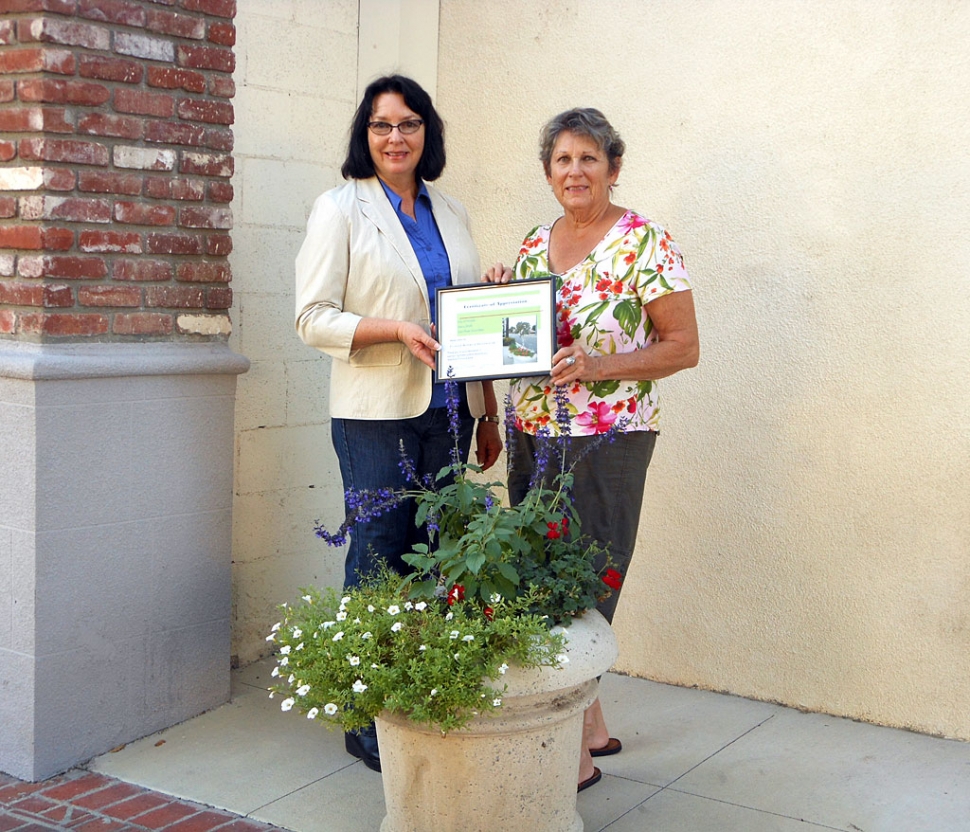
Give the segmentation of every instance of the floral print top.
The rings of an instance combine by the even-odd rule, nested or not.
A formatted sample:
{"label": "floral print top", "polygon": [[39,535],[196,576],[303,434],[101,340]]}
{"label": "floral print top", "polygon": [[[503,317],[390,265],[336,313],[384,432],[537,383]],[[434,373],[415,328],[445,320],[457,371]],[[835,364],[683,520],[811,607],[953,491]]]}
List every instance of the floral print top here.
{"label": "floral print top", "polygon": [[[648,303],[671,292],[691,290],[681,252],[663,227],[628,209],[586,258],[557,278],[557,341],[560,348],[578,341],[591,356],[632,351],[654,344],[657,338],[646,309]],[[571,435],[594,435],[608,431],[619,418],[622,431],[659,430],[659,401],[656,381],[609,380],[573,383],[567,388]],[[558,435],[554,389],[550,376],[513,379],[510,386],[511,405],[517,429],[533,434],[543,427],[552,435]],[[516,280],[549,275],[548,247],[552,225],[535,227],[524,239],[515,266]]]}

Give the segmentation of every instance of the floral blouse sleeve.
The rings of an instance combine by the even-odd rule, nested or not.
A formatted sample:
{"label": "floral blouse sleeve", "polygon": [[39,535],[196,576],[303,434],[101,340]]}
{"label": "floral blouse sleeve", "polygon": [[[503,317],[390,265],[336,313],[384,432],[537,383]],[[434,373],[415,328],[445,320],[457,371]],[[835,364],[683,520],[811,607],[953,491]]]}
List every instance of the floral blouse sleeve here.
{"label": "floral blouse sleeve", "polygon": [[[557,277],[557,339],[559,348],[579,341],[592,356],[635,351],[657,341],[646,307],[650,302],[669,293],[691,289],[681,252],[664,228],[632,211],[627,211],[583,261]],[[573,435],[593,435],[607,431],[619,418],[622,431],[659,430],[659,399],[656,381],[611,380],[570,385],[568,392]],[[531,434],[544,427],[553,435],[560,431],[554,417],[556,409],[550,377],[514,379],[510,389],[518,427]],[[548,249],[550,226],[538,226],[524,239],[515,268],[515,278],[524,279],[549,274]]]}

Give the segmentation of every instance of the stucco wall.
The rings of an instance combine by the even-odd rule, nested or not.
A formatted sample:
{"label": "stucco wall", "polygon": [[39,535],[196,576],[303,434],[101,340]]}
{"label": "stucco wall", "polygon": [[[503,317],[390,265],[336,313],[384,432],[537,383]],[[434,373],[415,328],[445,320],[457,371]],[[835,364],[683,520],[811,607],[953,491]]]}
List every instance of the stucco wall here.
{"label": "stucco wall", "polygon": [[[692,2],[496,0],[385,0],[408,20],[428,2],[439,12],[436,102],[447,124],[449,165],[440,184],[469,206],[483,260],[512,260],[525,230],[559,214],[536,159],[536,135],[543,120],[570,105],[601,107],[626,139],[629,150],[615,198],[666,225],[683,248],[694,282],[702,337],[702,365],[664,382],[663,434],[650,472],[639,547],[615,624],[621,643],[620,670],[654,679],[720,690],[970,740],[970,302],[966,224],[970,211],[970,118],[965,102],[970,4],[943,2]],[[254,362],[239,384],[234,553],[235,651],[244,662],[260,654],[274,604],[293,596],[295,585],[339,581],[339,553],[328,552],[309,534],[313,519],[339,517],[339,480],[331,454],[325,404],[327,363],[299,343],[292,331],[292,265],[312,198],[335,183],[360,80],[391,65],[365,66],[363,58],[391,52],[357,47],[357,3],[346,0],[240,0],[238,13],[233,346]],[[398,65],[417,75],[426,68],[424,44],[408,53],[411,36],[399,39]],[[361,39],[372,32],[365,22],[379,0],[364,0]]]}
{"label": "stucco wall", "polygon": [[970,4],[943,2],[649,2],[622,0],[547,3],[542,0],[443,0],[437,102],[449,125],[447,187],[466,202],[478,228],[483,260],[511,259],[530,225],[558,215],[536,159],[537,132],[544,119],[572,105],[599,106],[629,145],[615,199],[665,224],[683,248],[694,282],[703,345],[700,367],[663,382],[662,436],[649,476],[638,550],[615,623],[622,644],[618,669],[653,679],[708,688],[965,739],[970,738],[970,280],[970,180],[969,64]]}

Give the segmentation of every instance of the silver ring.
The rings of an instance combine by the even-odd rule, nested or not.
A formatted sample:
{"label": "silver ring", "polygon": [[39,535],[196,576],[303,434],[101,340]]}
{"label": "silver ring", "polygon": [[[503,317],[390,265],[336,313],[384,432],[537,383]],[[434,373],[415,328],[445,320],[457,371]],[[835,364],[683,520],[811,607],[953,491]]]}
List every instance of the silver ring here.
{"label": "silver ring", "polygon": [[570,355],[565,360],[566,365],[571,366],[572,366],[576,363],[576,359],[574,356]]}

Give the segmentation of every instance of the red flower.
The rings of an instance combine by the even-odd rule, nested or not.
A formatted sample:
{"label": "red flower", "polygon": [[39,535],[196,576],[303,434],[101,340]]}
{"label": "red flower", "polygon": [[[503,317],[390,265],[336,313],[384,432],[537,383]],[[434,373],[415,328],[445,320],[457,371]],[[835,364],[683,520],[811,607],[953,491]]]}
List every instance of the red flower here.
{"label": "red flower", "polygon": [[447,599],[447,603],[453,606],[455,602],[464,600],[465,594],[465,589],[463,585],[455,584],[449,593]]}
{"label": "red flower", "polygon": [[609,587],[615,591],[619,590],[622,584],[622,575],[616,570],[611,568],[606,570],[606,572],[602,578],[603,582]]}
{"label": "red flower", "polygon": [[546,535],[547,539],[557,539],[561,537],[561,534],[559,530],[559,523],[554,521],[547,523],[548,531]]}
{"label": "red flower", "polygon": [[493,620],[494,615],[494,611],[492,607],[486,606],[483,611],[485,618],[490,621]]}

